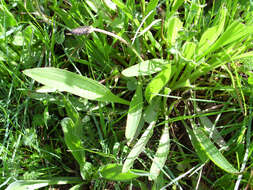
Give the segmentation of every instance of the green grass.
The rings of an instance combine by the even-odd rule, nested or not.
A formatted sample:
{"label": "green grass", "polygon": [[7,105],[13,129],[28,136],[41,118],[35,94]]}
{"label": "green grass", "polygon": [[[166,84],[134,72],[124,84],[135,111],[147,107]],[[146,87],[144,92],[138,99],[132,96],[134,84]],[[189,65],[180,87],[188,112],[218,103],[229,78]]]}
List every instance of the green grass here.
{"label": "green grass", "polygon": [[[14,189],[30,187],[48,189],[52,187],[70,189],[129,189],[133,188],[146,189],[150,187],[157,189],[173,188],[178,189],[249,189],[253,187],[252,169],[252,102],[253,76],[252,72],[253,56],[253,2],[244,0],[224,1],[194,0],[190,1],[176,0],[159,1],[107,0],[65,1],[41,0],[27,1],[14,0],[7,3],[2,1],[0,5],[0,77],[0,151],[1,167],[0,188]],[[81,26],[89,26],[91,31],[89,35],[75,35],[70,31]]]}

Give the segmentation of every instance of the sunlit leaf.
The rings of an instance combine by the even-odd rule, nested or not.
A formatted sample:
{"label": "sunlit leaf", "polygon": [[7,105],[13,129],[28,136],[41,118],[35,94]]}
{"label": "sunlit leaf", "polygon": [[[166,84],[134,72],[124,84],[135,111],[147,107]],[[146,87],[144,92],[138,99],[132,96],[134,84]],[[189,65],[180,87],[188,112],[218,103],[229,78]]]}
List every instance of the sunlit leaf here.
{"label": "sunlit leaf", "polygon": [[196,44],[193,42],[186,42],[183,46],[183,56],[187,59],[192,59],[194,57],[196,49]]}
{"label": "sunlit leaf", "polygon": [[[145,22],[146,26],[150,24],[152,23],[150,22],[153,22],[155,14],[156,14],[156,7],[158,3],[158,0],[150,0],[147,4],[147,6],[145,11],[145,15],[146,17],[149,13],[150,15],[149,16],[146,20]],[[150,14],[150,11],[154,11],[153,12]]]}
{"label": "sunlit leaf", "polygon": [[160,103],[161,105],[161,98],[162,97],[158,96],[156,97],[152,100],[152,101],[147,107],[145,110],[144,114],[144,118],[145,122],[146,122],[150,124],[152,122],[157,120],[161,106]]}
{"label": "sunlit leaf", "polygon": [[33,69],[29,69],[24,71],[24,74],[45,85],[49,87],[54,88],[60,91],[65,91],[84,98],[91,99],[89,100],[106,101],[115,102],[125,104],[129,104],[129,102],[116,96],[116,95],[112,94],[110,90],[98,82],[94,80],[88,78],[68,71],[62,69],[54,68],[35,68]]}
{"label": "sunlit leaf", "polygon": [[198,45],[198,55],[200,55],[211,47],[221,34],[224,29],[225,20],[227,11],[228,10],[224,8],[222,9],[221,10],[221,15],[219,17],[219,24],[217,25],[207,29],[201,37],[200,41]]}
{"label": "sunlit leaf", "polygon": [[107,165],[102,167],[102,168],[99,172],[100,175],[104,178],[108,180],[115,181],[129,181],[137,178],[146,173],[145,171],[139,170],[133,170],[133,169],[128,171],[124,173],[122,171],[122,165],[116,164],[109,164]]}
{"label": "sunlit leaf", "polygon": [[45,187],[51,185],[57,185],[70,184],[74,184],[82,182],[83,181],[79,178],[71,177],[62,177],[60,178],[55,178],[48,180],[19,180],[12,183],[5,189],[8,190],[33,190],[38,189],[42,187]]}
{"label": "sunlit leaf", "polygon": [[163,167],[167,159],[168,154],[170,149],[170,144],[169,127],[167,126],[165,126],[163,130],[162,135],[160,139],[159,145],[152,163],[150,170],[150,179],[155,180],[156,180],[159,175],[160,171]]}
{"label": "sunlit leaf", "polygon": [[133,165],[134,162],[142,151],[144,150],[146,145],[148,141],[151,137],[153,133],[153,130],[155,126],[156,121],[152,121],[154,122],[151,122],[147,129],[144,132],[140,138],[134,146],[128,155],[124,163],[122,170],[123,174],[124,172],[128,172]]}
{"label": "sunlit leaf", "polygon": [[146,88],[145,95],[146,100],[150,103],[153,97],[155,97],[160,91],[168,82],[171,77],[171,64],[167,64],[165,69],[162,71],[153,79],[151,81],[147,86]]}
{"label": "sunlit leaf", "polygon": [[142,93],[142,85],[139,84],[134,95],[130,104],[129,110],[127,118],[126,130],[125,131],[125,136],[129,143],[132,141],[136,133],[136,131],[140,121],[142,113],[143,102]]}
{"label": "sunlit leaf", "polygon": [[167,41],[171,46],[175,46],[176,40],[179,36],[179,32],[183,26],[183,24],[180,20],[180,19],[176,17],[173,17],[168,20],[168,21],[165,25],[167,32]]}
{"label": "sunlit leaf", "polygon": [[201,127],[195,127],[194,126],[193,131],[196,137],[199,142],[201,147],[209,158],[219,167],[225,171],[229,173],[233,173],[235,174],[240,172],[232,166],[228,161],[215,146],[206,135]]}
{"label": "sunlit leaf", "polygon": [[[208,133],[210,138],[212,138],[215,143],[220,147],[226,150],[228,149],[228,147],[225,141],[209,118],[205,116],[203,116],[199,117],[199,118],[203,126]],[[196,106],[197,113],[200,114],[201,114],[201,113],[200,109]]]}
{"label": "sunlit leaf", "polygon": [[127,77],[141,76],[150,75],[156,73],[160,71],[164,68],[167,63],[168,65],[168,61],[161,59],[151,59],[132,66],[122,71],[122,74]]}

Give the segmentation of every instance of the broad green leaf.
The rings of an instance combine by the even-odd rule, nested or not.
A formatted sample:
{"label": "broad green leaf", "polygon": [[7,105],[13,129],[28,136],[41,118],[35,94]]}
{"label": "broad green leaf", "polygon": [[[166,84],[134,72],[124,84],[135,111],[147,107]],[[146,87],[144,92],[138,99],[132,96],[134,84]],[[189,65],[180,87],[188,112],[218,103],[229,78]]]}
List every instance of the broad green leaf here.
{"label": "broad green leaf", "polygon": [[79,129],[80,127],[76,126],[79,124],[75,124],[72,119],[68,118],[64,118],[61,122],[62,127],[64,134],[64,139],[66,144],[68,148],[71,152],[79,164],[80,165],[86,162],[85,156],[85,152],[83,149],[81,136],[82,134]]}
{"label": "broad green leaf", "polygon": [[228,10],[224,8],[222,9],[221,10],[221,15],[219,16],[219,20],[220,20],[219,24],[210,28],[207,29],[202,36],[198,45],[198,55],[200,55],[210,48],[218,38],[221,34],[224,29],[225,20],[227,11]]}
{"label": "broad green leaf", "polygon": [[89,162],[85,161],[87,162],[85,162],[81,164],[80,165],[80,173],[82,177],[83,180],[90,180],[93,174],[94,169],[93,165]]}
{"label": "broad green leaf", "polygon": [[167,64],[165,69],[163,70],[153,79],[151,81],[147,86],[145,92],[145,96],[146,100],[150,103],[153,98],[154,97],[159,93],[162,88],[166,85],[171,77],[171,64]]}
{"label": "broad green leaf", "polygon": [[194,57],[196,49],[196,44],[193,42],[186,42],[183,46],[183,56],[187,59],[192,59]]}
{"label": "broad green leaf", "polygon": [[225,171],[229,173],[232,173],[235,174],[240,172],[232,166],[228,161],[220,152],[216,147],[205,134],[202,128],[198,127],[194,127],[193,130],[194,133],[196,137],[199,142],[201,147],[205,152],[208,157],[219,167]]}
{"label": "broad green leaf", "polygon": [[158,0],[150,0],[148,4],[147,5],[145,12],[145,16],[146,16],[151,12],[149,11],[153,11],[146,20],[145,23],[146,26],[150,25],[153,21],[154,19],[154,17],[156,13],[156,7],[158,3]]}
{"label": "broad green leaf", "polygon": [[55,185],[72,184],[80,183],[83,181],[79,178],[71,177],[63,177],[59,178],[55,178],[48,180],[19,180],[12,183],[5,189],[8,190],[33,190],[37,189],[51,185]]}
{"label": "broad green leaf", "polygon": [[137,142],[132,149],[128,155],[124,163],[122,170],[123,173],[128,172],[133,165],[134,162],[142,151],[144,150],[147,143],[151,137],[153,133],[153,130],[155,126],[156,121],[152,121],[154,122],[151,122],[147,129],[145,131]]}
{"label": "broad green leaf", "polygon": [[17,25],[17,22],[15,18],[12,13],[7,9],[9,8],[5,8],[7,7],[2,3],[0,6],[0,24],[6,28],[12,27]]}
{"label": "broad green leaf", "polygon": [[155,97],[152,101],[147,107],[145,110],[144,114],[144,118],[145,122],[149,123],[150,124],[152,122],[156,121],[158,117],[161,106],[161,98],[162,97],[159,96]]}
{"label": "broad green leaf", "polygon": [[[85,155],[85,151],[83,148],[82,140],[82,136],[83,134],[81,130],[80,121],[76,121],[75,124],[72,119],[68,118],[64,118],[61,123],[63,129],[64,135],[64,139],[67,146],[79,164],[80,168],[80,172],[82,177],[84,180],[88,180],[91,177],[93,168],[92,164],[86,161]],[[77,116],[74,112],[70,113],[74,119],[77,119]],[[68,113],[70,112],[69,110]]]}
{"label": "broad green leaf", "polygon": [[163,130],[162,135],[160,139],[159,145],[152,163],[150,170],[150,174],[149,178],[153,180],[156,180],[160,173],[160,171],[163,167],[167,159],[168,154],[170,149],[170,144],[169,127],[167,126],[165,126]]}
{"label": "broad green leaf", "polygon": [[[193,146],[196,151],[197,154],[199,158],[202,162],[203,163],[204,163],[209,159],[204,151],[201,147],[200,143],[197,139],[193,132],[187,125],[183,120],[183,123],[185,126],[190,139]],[[194,125],[194,124],[196,125],[193,120],[191,120],[191,124]]]}
{"label": "broad green leaf", "polygon": [[[122,165],[116,164],[109,164],[107,165],[102,167],[102,168],[99,172],[100,175],[104,178],[108,180],[117,181],[129,181],[135,179],[139,177],[143,174],[146,174],[146,172],[141,170],[135,170],[133,169],[128,171],[124,173],[122,171]],[[136,174],[138,173],[139,175]]]}
{"label": "broad green leaf", "polygon": [[[200,116],[202,117],[199,117],[200,120],[205,130],[206,130],[209,135],[209,137],[213,139],[213,140],[217,145],[225,150],[229,149],[228,148],[228,147],[225,141],[209,118],[205,116]],[[199,108],[196,105],[196,109],[198,114],[202,114]]]}
{"label": "broad green leaf", "polygon": [[129,144],[132,141],[136,133],[137,128],[139,124],[141,118],[143,105],[142,90],[142,86],[143,85],[139,84],[133,97],[131,103],[130,101],[130,106],[127,118],[126,128],[125,132],[125,136]]}
{"label": "broad green leaf", "polygon": [[151,59],[153,60],[148,60],[132,66],[122,71],[122,74],[127,77],[141,76],[150,75],[156,73],[160,71],[164,68],[167,63],[168,65],[168,61],[161,59]]}
{"label": "broad green leaf", "polygon": [[120,98],[112,93],[111,92],[110,90],[98,82],[83,76],[67,71],[62,69],[54,68],[35,68],[33,69],[29,69],[24,71],[24,74],[45,85],[49,87],[54,88],[60,91],[65,91],[81,97],[86,98],[91,100],[104,101],[115,102],[129,105],[129,102],[125,100]]}
{"label": "broad green leaf", "polygon": [[170,46],[175,46],[177,38],[178,38],[179,34],[179,32],[183,26],[183,24],[180,20],[180,19],[176,17],[171,17],[173,18],[170,18],[168,22],[165,25],[166,31],[167,29],[167,42],[168,42]]}
{"label": "broad green leaf", "polygon": [[253,85],[253,73],[249,73],[248,82],[252,87]]}

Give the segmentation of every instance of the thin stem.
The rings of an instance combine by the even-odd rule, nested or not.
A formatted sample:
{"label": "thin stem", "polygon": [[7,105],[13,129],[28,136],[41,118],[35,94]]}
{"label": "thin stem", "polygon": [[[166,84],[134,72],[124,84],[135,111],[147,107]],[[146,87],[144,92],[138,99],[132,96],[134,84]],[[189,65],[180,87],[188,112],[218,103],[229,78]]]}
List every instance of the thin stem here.
{"label": "thin stem", "polygon": [[71,30],[71,33],[76,35],[80,35],[85,34],[87,35],[93,32],[97,32],[102,33],[115,38],[117,39],[128,46],[136,55],[141,61],[143,61],[142,57],[140,55],[134,47],[129,43],[121,37],[111,32],[97,28],[96,28],[89,26],[85,26],[81,27]]}

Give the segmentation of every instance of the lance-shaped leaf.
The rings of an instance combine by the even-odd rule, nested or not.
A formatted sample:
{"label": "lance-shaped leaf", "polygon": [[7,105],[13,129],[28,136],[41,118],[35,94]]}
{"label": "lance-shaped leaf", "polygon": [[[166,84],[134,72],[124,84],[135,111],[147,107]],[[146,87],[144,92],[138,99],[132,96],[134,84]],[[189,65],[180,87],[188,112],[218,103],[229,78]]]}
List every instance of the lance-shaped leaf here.
{"label": "lance-shaped leaf", "polygon": [[133,165],[134,162],[142,151],[144,150],[146,145],[148,141],[151,137],[153,133],[153,130],[155,126],[156,121],[154,121],[150,123],[150,124],[143,134],[134,146],[128,155],[127,158],[124,163],[122,170],[123,173],[128,172]]}
{"label": "lance-shaped leaf", "polygon": [[158,74],[148,85],[146,88],[145,95],[146,100],[150,103],[153,97],[155,97],[160,91],[168,82],[171,77],[171,64],[167,64],[165,69]]}
{"label": "lance-shaped leaf", "polygon": [[134,95],[130,104],[129,112],[128,113],[126,127],[125,134],[126,138],[128,141],[128,143],[131,143],[135,135],[141,118],[143,105],[142,90],[142,86],[143,85],[139,84]]}
{"label": "lance-shaped leaf", "polygon": [[224,28],[225,20],[227,11],[228,10],[224,8],[222,9],[220,14],[219,19],[220,20],[218,25],[212,27],[207,29],[202,36],[198,45],[198,55],[200,55],[208,49],[209,49],[212,44],[216,41],[222,32]]}
{"label": "lance-shaped leaf", "polygon": [[[227,145],[225,141],[221,135],[220,134],[218,130],[216,129],[215,124],[213,124],[209,118],[205,116],[203,116],[199,117],[199,118],[203,126],[208,133],[210,138],[214,140],[214,141],[217,145],[225,150],[228,150],[229,147]],[[196,109],[198,114],[201,114],[201,112],[200,108],[196,105]]]}
{"label": "lance-shaped leaf", "polygon": [[173,17],[168,20],[168,21],[165,25],[165,27],[167,31],[167,41],[171,46],[175,46],[176,42],[176,40],[179,36],[179,29],[180,31],[182,27],[183,25],[183,24],[180,20],[180,19],[176,17]]}
{"label": "lance-shaped leaf", "polygon": [[85,152],[83,148],[81,136],[82,136],[82,134],[80,130],[80,124],[76,122],[75,124],[70,118],[64,118],[61,123],[63,130],[64,134],[64,138],[65,142],[72,154],[79,164],[80,168],[80,172],[83,179],[85,180],[89,179],[90,175],[92,174],[92,170],[93,168],[92,164],[86,161]]}
{"label": "lance-shaped leaf", "polygon": [[161,136],[158,148],[152,163],[150,170],[150,179],[155,180],[156,180],[159,175],[160,171],[163,167],[167,159],[167,156],[169,152],[170,146],[169,128],[167,125],[166,125],[163,130],[162,136]]}
{"label": "lance-shaped leaf", "polygon": [[115,95],[107,88],[98,82],[83,76],[70,72],[66,70],[56,68],[52,68],[48,67],[49,68],[39,68],[29,69],[24,71],[24,74],[45,85],[49,87],[54,88],[60,91],[65,91],[84,98],[91,99],[89,100],[106,101],[115,102],[129,105],[129,102],[123,99],[122,99]]}
{"label": "lance-shaped leaf", "polygon": [[194,133],[196,137],[199,142],[201,147],[209,158],[219,167],[225,171],[229,173],[232,173],[235,174],[240,172],[232,166],[229,162],[221,153],[216,147],[210,140],[206,135],[202,128],[198,127],[194,127],[193,130]]}
{"label": "lance-shaped leaf", "polygon": [[127,172],[123,173],[122,170],[122,165],[116,164],[109,164],[105,166],[104,166],[100,169],[99,174],[104,178],[108,180],[115,181],[129,181],[137,178],[143,175],[147,174],[148,173],[142,170],[135,170],[133,169]]}
{"label": "lance-shaped leaf", "polygon": [[168,65],[168,61],[161,59],[154,59],[150,60],[144,61],[138,64],[132,66],[122,71],[122,74],[127,77],[141,76],[150,75],[156,73],[162,70],[167,63]]}
{"label": "lance-shaped leaf", "polygon": [[75,177],[62,177],[60,178],[53,178],[49,180],[19,180],[12,183],[5,189],[8,190],[32,190],[37,189],[51,185],[72,184],[80,183],[82,182],[81,178]]}

